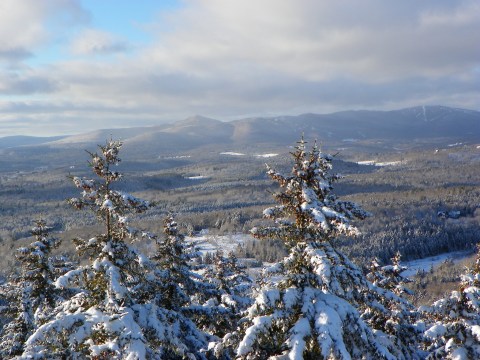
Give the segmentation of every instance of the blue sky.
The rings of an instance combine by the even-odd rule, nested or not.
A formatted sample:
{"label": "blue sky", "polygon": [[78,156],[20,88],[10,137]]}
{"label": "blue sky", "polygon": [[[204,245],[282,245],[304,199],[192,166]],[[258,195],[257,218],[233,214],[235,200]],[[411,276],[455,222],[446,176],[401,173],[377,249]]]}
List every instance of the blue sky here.
{"label": "blue sky", "polygon": [[326,0],[181,0],[135,0],[1,0],[0,8],[0,136],[19,134],[32,135],[72,134],[103,128],[149,125],[176,121],[195,114],[226,120],[252,116],[284,115],[311,112],[323,113],[351,109],[393,109],[419,105],[442,105],[480,110],[480,3],[476,0],[427,0],[423,1],[343,0],[333,2]]}

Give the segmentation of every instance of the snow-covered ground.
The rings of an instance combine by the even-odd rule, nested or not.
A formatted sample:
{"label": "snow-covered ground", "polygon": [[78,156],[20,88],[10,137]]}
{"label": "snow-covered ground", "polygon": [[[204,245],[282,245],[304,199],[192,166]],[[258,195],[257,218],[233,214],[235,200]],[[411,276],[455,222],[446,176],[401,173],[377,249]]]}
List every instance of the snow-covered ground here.
{"label": "snow-covered ground", "polygon": [[[278,154],[276,153],[266,153],[264,154],[257,154],[253,155],[249,154],[248,156],[253,156],[259,158],[269,158],[278,156]],[[245,156],[248,154],[236,152],[221,152],[220,155],[235,156]]]}
{"label": "snow-covered ground", "polygon": [[[242,233],[225,235],[210,235],[205,229],[200,235],[191,237],[186,237],[186,242],[195,242],[198,249],[202,254],[211,253],[221,250],[226,254],[236,249],[238,245],[242,245],[248,240],[254,239],[251,235]],[[411,261],[402,263],[409,268],[401,274],[407,277],[413,277],[420,271],[429,271],[432,267],[435,268],[439,266],[447,260],[451,260],[455,263],[457,263],[472,255],[472,250],[466,250],[464,251],[457,251]],[[264,263],[265,266],[272,265]]]}
{"label": "snow-covered ground", "polygon": [[199,251],[204,254],[216,252],[218,250],[222,250],[226,254],[236,249],[238,245],[242,245],[245,241],[249,239],[253,239],[252,235],[244,234],[239,234],[221,235],[216,235],[202,234],[198,236],[191,237],[187,237],[184,239],[188,242],[194,242],[198,248]]}
{"label": "snow-covered ground", "polygon": [[429,271],[432,267],[434,268],[439,266],[447,260],[451,260],[456,263],[461,261],[468,257],[468,256],[472,255],[472,251],[469,250],[465,251],[459,251],[447,253],[422,259],[406,262],[402,263],[409,268],[401,274],[404,276],[409,277],[415,276],[419,271]]}
{"label": "snow-covered ground", "polygon": [[260,154],[254,155],[257,157],[262,158],[266,158],[275,157],[279,155],[276,153],[268,153],[266,154]]}
{"label": "snow-covered ground", "polygon": [[234,156],[243,156],[246,154],[234,152],[222,152],[219,154],[223,155]]}
{"label": "snow-covered ground", "polygon": [[361,161],[357,162],[357,164],[362,165],[371,165],[379,167],[399,165],[403,163],[402,161],[398,161],[382,162],[378,162],[374,160],[368,160],[364,161]]}
{"label": "snow-covered ground", "polygon": [[198,176],[193,176],[185,177],[186,179],[193,180],[204,179],[208,179],[208,177],[206,176],[200,175],[196,175]]}

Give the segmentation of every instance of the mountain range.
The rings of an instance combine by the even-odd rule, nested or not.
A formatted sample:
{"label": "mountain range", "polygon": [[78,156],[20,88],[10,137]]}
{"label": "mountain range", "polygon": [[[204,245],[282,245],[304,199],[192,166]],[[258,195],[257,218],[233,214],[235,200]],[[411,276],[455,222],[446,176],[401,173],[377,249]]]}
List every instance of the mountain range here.
{"label": "mountain range", "polygon": [[396,147],[429,146],[445,146],[451,143],[480,143],[480,111],[437,106],[419,106],[411,108],[389,111],[345,111],[328,114],[305,114],[294,116],[260,117],[248,118],[227,122],[200,116],[195,116],[174,123],[155,126],[97,130],[79,135],[43,138],[21,136],[0,138],[0,149],[4,154],[21,152],[27,154],[34,150],[36,153],[44,151],[50,153],[67,148],[90,148],[110,138],[121,139],[132,156],[148,158],[154,156],[212,148],[227,150],[256,147],[284,147],[292,144],[299,139],[302,134],[308,139],[317,139],[327,146],[333,146],[345,148],[368,148],[372,151]]}

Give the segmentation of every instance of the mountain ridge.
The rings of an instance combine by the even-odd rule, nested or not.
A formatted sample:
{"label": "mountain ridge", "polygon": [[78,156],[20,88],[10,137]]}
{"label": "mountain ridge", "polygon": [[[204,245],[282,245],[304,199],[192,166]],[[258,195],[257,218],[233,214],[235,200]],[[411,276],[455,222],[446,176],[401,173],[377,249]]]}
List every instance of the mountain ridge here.
{"label": "mountain ridge", "polygon": [[[431,144],[435,141],[452,142],[467,141],[480,143],[480,112],[473,110],[453,108],[442,106],[418,106],[403,109],[383,111],[367,110],[349,110],[326,114],[317,114],[309,113],[298,115],[244,118],[227,122],[198,115],[177,122],[147,127],[138,127],[96,130],[77,135],[52,138],[39,138],[31,137],[27,143],[21,141],[21,146],[44,147],[54,148],[71,147],[82,147],[104,143],[105,139],[113,138],[122,140],[133,153],[152,155],[166,152],[187,151],[217,145],[223,148],[239,146],[246,147],[261,144],[269,144],[273,146],[284,146],[296,141],[303,134],[310,139],[314,138],[338,146],[342,144],[369,144],[378,141],[393,146],[393,142]],[[12,149],[12,138],[0,138],[0,149],[5,149],[7,142]]]}

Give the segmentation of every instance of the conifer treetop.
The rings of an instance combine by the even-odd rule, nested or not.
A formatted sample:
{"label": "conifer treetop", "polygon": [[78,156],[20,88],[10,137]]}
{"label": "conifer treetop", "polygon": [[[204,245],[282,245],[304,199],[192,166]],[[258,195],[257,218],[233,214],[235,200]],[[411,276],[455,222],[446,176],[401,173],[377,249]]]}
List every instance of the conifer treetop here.
{"label": "conifer treetop", "polygon": [[[122,145],[120,141],[112,140],[108,140],[105,145],[99,145],[100,152],[94,153],[87,151],[91,158],[88,164],[98,179],[92,179],[74,176],[72,179],[76,187],[82,190],[81,197],[68,199],[68,203],[77,209],[90,208],[96,215],[100,222],[104,224],[106,228],[106,233],[102,236],[96,239],[91,243],[96,243],[98,239],[102,243],[106,241],[124,239],[128,236],[134,238],[139,235],[139,231],[128,226],[128,215],[142,213],[152,206],[149,202],[138,198],[128,193],[112,189],[112,183],[122,179],[122,174],[112,168],[120,163],[119,152]],[[142,236],[147,234],[141,233]]]}
{"label": "conifer treetop", "polygon": [[331,173],[333,156],[321,153],[315,141],[310,153],[306,149],[307,142],[302,137],[291,154],[294,160],[294,165],[290,175],[286,176],[279,173],[267,165],[267,174],[280,185],[282,191],[272,194],[279,205],[268,208],[263,212],[264,217],[275,221],[276,227],[256,228],[252,229],[252,234],[258,238],[280,238],[290,247],[300,242],[316,242],[328,240],[340,235],[358,235],[358,229],[350,223],[351,219],[364,219],[369,214],[351,202],[338,200],[332,192],[334,182],[342,177]]}

